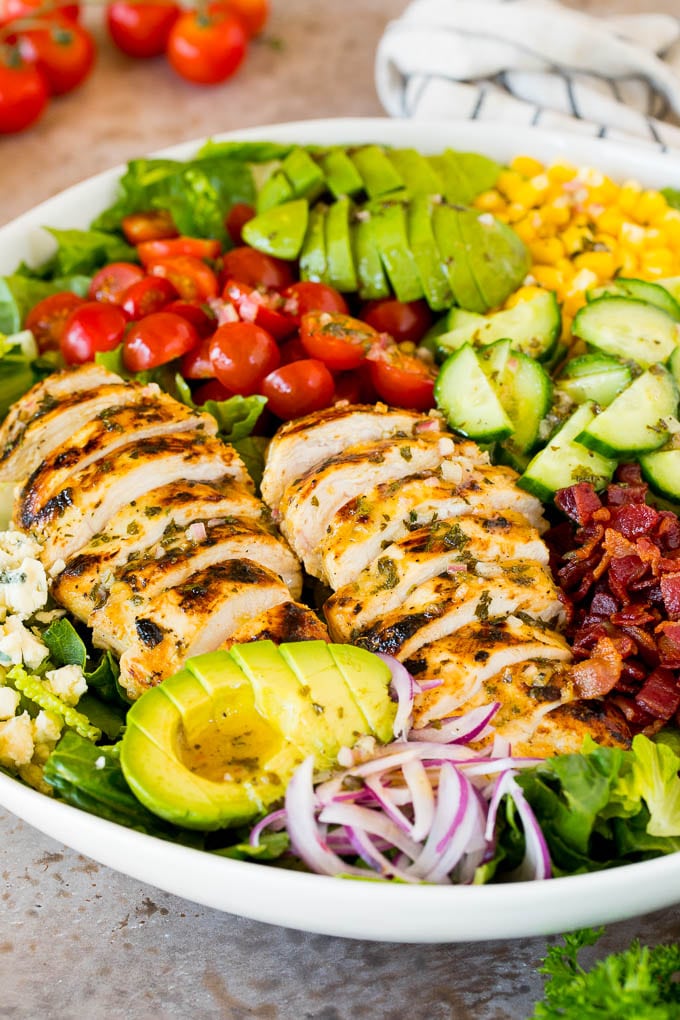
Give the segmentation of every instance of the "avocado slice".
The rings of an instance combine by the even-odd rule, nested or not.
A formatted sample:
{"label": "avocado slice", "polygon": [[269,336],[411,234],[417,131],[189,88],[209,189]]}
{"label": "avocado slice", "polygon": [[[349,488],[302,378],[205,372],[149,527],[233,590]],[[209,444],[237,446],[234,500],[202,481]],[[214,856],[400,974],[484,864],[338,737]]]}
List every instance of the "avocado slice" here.
{"label": "avocado slice", "polygon": [[409,204],[407,212],[407,230],[408,242],[413,255],[428,304],[435,312],[449,307],[453,302],[453,295],[435,239],[432,226],[432,199],[426,195],[415,195]]}
{"label": "avocado slice", "polygon": [[245,224],[242,231],[243,240],[253,248],[270,255],[286,260],[294,260],[299,256],[306,234],[309,212],[309,205],[305,199],[297,199],[269,209],[257,215]]}
{"label": "avocado slice", "polygon": [[386,743],[393,739],[393,727],[397,704],[386,697],[391,681],[391,672],[387,664],[371,653],[363,649],[350,645],[329,644],[328,650],[335,664],[340,671],[356,703],[360,708],[371,730],[379,740]]}
{"label": "avocado slice", "polygon": [[306,232],[300,255],[300,274],[302,279],[318,282],[325,282],[327,278],[326,274],[327,264],[325,233],[325,220],[327,208],[323,203],[318,203],[310,208]]}
{"label": "avocado slice", "polygon": [[355,266],[350,229],[351,203],[349,198],[341,197],[328,208],[325,219],[326,279],[329,284],[341,292],[352,292],[357,290],[358,284]]}
{"label": "avocado slice", "polygon": [[375,198],[383,196],[404,187],[404,181],[389,159],[384,150],[376,145],[366,145],[355,149],[350,153],[352,161],[361,178],[369,198]]}
{"label": "avocado slice", "polygon": [[387,157],[403,180],[406,188],[411,195],[439,195],[443,193],[443,183],[440,176],[425,156],[413,148],[388,150]]}
{"label": "avocado slice", "polygon": [[326,185],[335,198],[339,198],[343,196],[355,197],[364,190],[362,178],[346,151],[338,148],[324,153],[320,158],[320,164],[325,176]]}
{"label": "avocado slice", "polygon": [[401,203],[387,201],[378,205],[370,213],[370,225],[375,244],[379,252],[388,279],[399,301],[406,302],[418,300],[424,296],[424,291],[414,256],[410,248],[407,231],[407,222],[405,208]]}
{"label": "avocado slice", "polygon": [[387,280],[370,221],[370,213],[360,213],[357,219],[352,225],[351,231],[355,263],[358,281],[358,295],[363,300],[370,300],[388,297],[391,293],[389,284]]}
{"label": "avocado slice", "polygon": [[309,153],[302,148],[296,146],[286,157],[281,164],[280,171],[284,173],[290,184],[295,198],[306,198],[310,203],[317,199],[326,189],[324,174],[322,169]]}
{"label": "avocado slice", "polygon": [[459,220],[460,211],[447,203],[434,204],[432,216],[433,233],[457,304],[465,310],[481,313],[485,312],[488,306],[478,286],[470,268],[468,253],[462,237]]}
{"label": "avocado slice", "polygon": [[271,208],[293,200],[295,196],[293,189],[287,177],[278,169],[263,183],[258,192],[256,202],[256,209],[259,214]]}
{"label": "avocado slice", "polygon": [[451,204],[469,205],[478,195],[492,187],[495,183],[501,170],[500,165],[484,156],[474,153],[465,153],[448,149],[441,154],[429,157],[429,163],[440,176],[443,182],[442,193]]}
{"label": "avocado slice", "polygon": [[467,254],[468,267],[485,302],[485,310],[498,307],[521,285],[530,268],[531,260],[529,252],[523,242],[511,227],[487,214],[481,214],[472,208],[458,211],[459,228]]}

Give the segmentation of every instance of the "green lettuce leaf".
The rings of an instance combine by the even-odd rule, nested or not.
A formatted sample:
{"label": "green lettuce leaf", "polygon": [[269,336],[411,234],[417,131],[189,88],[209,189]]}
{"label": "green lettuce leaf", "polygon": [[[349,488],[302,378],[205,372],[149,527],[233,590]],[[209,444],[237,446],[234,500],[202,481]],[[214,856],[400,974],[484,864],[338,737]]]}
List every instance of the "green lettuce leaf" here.
{"label": "green lettuce leaf", "polygon": [[86,645],[71,622],[65,617],[53,621],[40,638],[49,650],[51,661],[58,667],[73,664],[80,666],[83,671],[89,690],[95,692],[106,701],[119,702],[117,682],[119,671],[118,665],[110,650],[102,652],[97,662],[89,669],[91,658]]}
{"label": "green lettuce leaf", "polygon": [[677,776],[680,769],[680,759],[671,748],[663,744],[654,743],[643,736],[638,734],[633,740],[633,755],[631,772],[622,781],[623,791],[632,800],[636,798],[644,802],[649,812],[649,820],[646,831],[650,836],[665,837],[680,837],[680,781]]}
{"label": "green lettuce leaf", "polygon": [[0,333],[13,334],[21,330],[27,314],[35,304],[44,298],[58,292],[68,290],[82,296],[86,296],[90,281],[89,276],[79,275],[57,277],[49,281],[28,277],[18,273],[0,278]]}
{"label": "green lettuce leaf", "polygon": [[669,206],[675,209],[680,209],[680,190],[668,187],[661,190],[661,193],[665,198]]}

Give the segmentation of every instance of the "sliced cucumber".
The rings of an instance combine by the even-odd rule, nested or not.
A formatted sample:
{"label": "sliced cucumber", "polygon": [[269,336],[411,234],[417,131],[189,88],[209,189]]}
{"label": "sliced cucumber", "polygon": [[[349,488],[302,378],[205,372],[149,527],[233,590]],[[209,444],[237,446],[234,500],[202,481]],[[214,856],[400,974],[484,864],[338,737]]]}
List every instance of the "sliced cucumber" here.
{"label": "sliced cucumber", "polygon": [[657,281],[658,285],[661,286],[680,304],[680,276],[673,276],[675,277],[664,278]]}
{"label": "sliced cucumber", "polygon": [[668,449],[645,454],[639,458],[642,473],[644,478],[657,493],[675,503],[680,503],[680,449]]}
{"label": "sliced cucumber", "polygon": [[632,297],[660,308],[673,318],[676,322],[680,321],[680,305],[668,290],[656,283],[632,278],[618,277],[617,279],[588,293],[588,301],[604,296]]}
{"label": "sliced cucumber", "polygon": [[631,360],[646,368],[657,362],[666,362],[677,345],[680,335],[677,324],[668,314],[659,308],[634,298],[614,297],[602,297],[594,300],[579,311],[574,319],[572,326],[573,334],[598,349],[626,360]]}
{"label": "sliced cucumber", "polygon": [[478,361],[494,386],[504,409],[512,423],[513,433],[503,444],[514,454],[525,454],[534,449],[538,438],[540,423],[550,408],[552,399],[552,382],[543,367],[532,358],[513,349],[512,340],[502,340],[478,352]]}
{"label": "sliced cucumber", "polygon": [[520,302],[511,308],[485,316],[477,315],[460,318],[455,315],[451,317],[450,331],[441,335],[438,340],[439,347],[444,351],[456,349],[465,343],[481,346],[493,343],[502,338],[510,338],[513,343],[513,348],[531,357],[543,360],[549,358],[561,333],[561,315],[555,292],[545,290],[538,293],[527,301]]}
{"label": "sliced cucumber", "polygon": [[595,405],[586,402],[577,409],[541,451],[535,455],[517,482],[519,486],[545,501],[550,500],[556,491],[582,481],[591,482],[596,489],[603,488],[610,480],[616,465],[616,460],[606,458],[575,441],[577,436],[588,426],[595,416]]}
{"label": "sliced cucumber", "polygon": [[593,401],[603,408],[608,406],[632,381],[633,376],[629,365],[605,354],[593,353],[577,357],[567,362],[557,383],[560,390],[567,394],[570,399],[576,403],[582,403],[586,401]]}
{"label": "sliced cucumber", "polygon": [[466,345],[451,355],[445,362],[440,370],[435,386],[435,399],[438,407],[444,412],[451,427],[462,434],[482,442],[490,442],[506,438],[512,434],[513,426],[500,401],[494,387],[480,365],[472,346]]}
{"label": "sliced cucumber", "polygon": [[678,387],[680,390],[680,346],[674,350],[669,361],[669,368]]}
{"label": "sliced cucumber", "polygon": [[665,444],[669,437],[667,419],[675,417],[678,404],[678,390],[670,372],[661,365],[654,365],[640,376],[628,387],[603,411],[592,420],[576,438],[577,442],[605,456],[624,458],[657,449]]}

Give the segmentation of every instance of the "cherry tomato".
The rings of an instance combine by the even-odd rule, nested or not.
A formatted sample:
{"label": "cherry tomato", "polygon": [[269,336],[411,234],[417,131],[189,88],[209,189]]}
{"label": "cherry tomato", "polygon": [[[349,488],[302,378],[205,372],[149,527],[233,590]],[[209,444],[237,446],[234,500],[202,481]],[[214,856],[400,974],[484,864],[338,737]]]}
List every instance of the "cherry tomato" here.
{"label": "cherry tomato", "polygon": [[231,302],[237,310],[240,319],[247,322],[252,322],[271,333],[278,340],[289,336],[296,331],[296,322],[283,312],[283,300],[278,293],[262,287],[256,288],[239,281],[229,280],[225,286],[222,295],[223,300]]}
{"label": "cherry tomato", "polygon": [[180,14],[180,7],[175,3],[158,0],[152,3],[116,2],[107,5],[106,18],[108,32],[115,45],[124,53],[134,58],[150,58],[164,53],[172,26]]}
{"label": "cherry tomato", "polygon": [[224,281],[232,279],[248,284],[253,287],[261,286],[268,289],[281,290],[293,283],[293,272],[290,263],[265,254],[247,246],[240,246],[229,251],[223,256],[222,265],[222,277]]}
{"label": "cherry tomato", "polygon": [[143,270],[137,264],[125,262],[109,263],[94,274],[88,290],[88,296],[90,300],[103,302],[118,303],[120,297],[131,285],[143,279],[145,275]]}
{"label": "cherry tomato", "polygon": [[193,391],[192,398],[195,404],[202,405],[209,400],[213,400],[218,402],[226,400],[235,395],[227,389],[216,379],[212,379],[198,387]]}
{"label": "cherry tomato", "polygon": [[201,302],[217,296],[219,289],[216,273],[200,259],[191,255],[177,255],[151,264],[147,267],[149,274],[167,279],[173,284],[180,297],[186,301],[197,301]]}
{"label": "cherry tomato", "polygon": [[371,301],[364,305],[359,316],[381,333],[386,333],[398,342],[407,341],[418,344],[432,324],[432,316],[426,301],[402,302],[395,299],[389,299]]}
{"label": "cherry tomato", "polygon": [[121,342],[127,323],[126,317],[121,308],[112,304],[91,301],[83,303],[73,311],[66,322],[60,341],[61,351],[68,364],[81,364],[93,360],[96,352],[113,350]]}
{"label": "cherry tomato", "polygon": [[264,27],[268,18],[269,12],[267,0],[228,0],[228,6],[239,18],[243,24],[248,35],[252,37],[260,33]]}
{"label": "cherry tomato", "polygon": [[73,90],[83,82],[90,72],[95,61],[96,49],[92,35],[75,21],[65,18],[55,19],[51,24],[22,30],[19,37],[19,49],[25,60],[34,64],[43,75],[52,95],[64,94]]}
{"label": "cherry tomato", "polygon": [[339,313],[319,312],[310,312],[302,316],[300,324],[300,338],[310,358],[321,360],[333,371],[342,371],[356,368],[363,361],[371,347],[377,340],[378,334],[371,326],[347,315]]}
{"label": "cherry tomato", "polygon": [[252,323],[243,322],[225,323],[219,327],[211,339],[210,352],[215,375],[220,382],[232,392],[247,396],[257,392],[263,378],[280,365],[280,353],[275,341],[268,332]]}
{"label": "cherry tomato", "polygon": [[180,316],[162,311],[147,316],[132,326],[125,336],[123,348],[123,361],[127,370],[133,372],[143,371],[154,368],[180,357],[199,344],[199,337],[191,323]]}
{"label": "cherry tomato", "polygon": [[220,255],[222,246],[219,240],[204,239],[180,236],[172,238],[152,240],[140,243],[137,248],[139,258],[143,265],[147,266],[154,262],[177,256],[189,255],[201,259],[215,259]]}
{"label": "cherry tomato", "polygon": [[333,402],[346,401],[352,404],[358,404],[361,400],[361,382],[355,370],[338,374],[335,378],[335,389]]}
{"label": "cherry tomato", "polygon": [[27,315],[23,326],[32,332],[40,353],[60,349],[60,342],[66,322],[73,311],[85,303],[84,299],[69,291],[62,291],[49,296],[38,302]]}
{"label": "cherry tomato", "polygon": [[329,286],[321,283],[310,281],[298,281],[285,288],[282,294],[285,302],[285,312],[294,317],[299,317],[313,311],[335,312],[344,314],[348,314],[349,310],[345,299],[340,292]]}
{"label": "cherry tomato", "polygon": [[80,5],[76,3],[62,4],[56,4],[50,8],[45,4],[45,0],[2,0],[0,7],[0,28],[12,21],[32,17],[39,13],[41,20],[50,19],[55,17],[64,17],[76,22],[80,12]]}
{"label": "cherry tomato", "polygon": [[427,410],[434,406],[433,392],[436,370],[418,357],[402,353],[397,345],[381,349],[375,348],[369,355],[371,379],[379,398],[392,405],[417,410]]}
{"label": "cherry tomato", "polygon": [[196,380],[215,379],[215,371],[210,353],[212,337],[207,337],[200,341],[198,345],[183,355],[180,364],[180,373],[186,379]]}
{"label": "cherry tomato", "polygon": [[173,24],[167,43],[166,52],[169,63],[178,74],[189,81],[201,84],[215,84],[225,80],[235,73],[245,57],[248,37],[240,19],[232,13],[227,3],[209,3],[207,9],[183,11]]}
{"label": "cherry tomato", "polygon": [[170,213],[165,210],[160,209],[146,212],[130,214],[122,219],[122,229],[127,241],[131,244],[135,245],[150,241],[176,237],[178,233]]}
{"label": "cherry tomato", "polygon": [[295,361],[302,360],[307,358],[307,353],[298,334],[280,345],[281,365],[285,365]]}
{"label": "cherry tomato", "polygon": [[8,55],[0,54],[0,135],[21,131],[33,124],[41,115],[47,103],[49,95],[47,85],[41,72],[31,63],[23,61],[18,51],[11,49]]}
{"label": "cherry tomato", "polygon": [[268,398],[268,407],[278,418],[286,420],[311,413],[329,406],[333,398],[334,390],[334,379],[325,364],[317,359],[303,359],[278,368],[265,377],[261,385],[261,393]]}
{"label": "cherry tomato", "polygon": [[177,291],[170,281],[161,277],[144,276],[135,282],[121,294],[118,302],[130,319],[138,320],[165,309],[172,302],[177,298]]}
{"label": "cherry tomato", "polygon": [[206,337],[211,335],[217,327],[217,321],[211,310],[196,302],[188,302],[180,300],[175,300],[165,307],[165,311],[182,316],[188,320],[195,328],[200,337]]}
{"label": "cherry tomato", "polygon": [[234,245],[242,245],[242,230],[246,223],[255,216],[256,212],[252,206],[246,203],[235,203],[230,209],[225,220],[225,226]]}

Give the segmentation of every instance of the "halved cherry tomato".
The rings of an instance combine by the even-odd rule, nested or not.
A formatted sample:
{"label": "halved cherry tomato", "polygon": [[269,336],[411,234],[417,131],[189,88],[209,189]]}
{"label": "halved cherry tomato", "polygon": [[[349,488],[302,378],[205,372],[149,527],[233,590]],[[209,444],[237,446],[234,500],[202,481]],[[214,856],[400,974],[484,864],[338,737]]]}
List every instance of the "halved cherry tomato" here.
{"label": "halved cherry tomato", "polygon": [[280,365],[280,355],[278,347],[270,333],[252,323],[243,322],[225,323],[217,329],[210,342],[210,353],[216,378],[232,392],[247,396],[257,392],[263,378]]}
{"label": "halved cherry tomato", "polygon": [[38,302],[27,315],[23,326],[32,332],[40,352],[60,350],[60,341],[63,334],[66,322],[73,311],[85,303],[84,299],[69,291],[62,291],[49,296]]}
{"label": "halved cherry tomato", "polygon": [[123,361],[127,370],[133,372],[143,371],[157,367],[183,355],[201,342],[195,329],[188,321],[180,316],[162,311],[147,316],[132,326],[125,336],[123,348]]}
{"label": "halved cherry tomato", "polygon": [[127,324],[127,319],[121,308],[114,304],[98,302],[86,302],[75,308],[66,322],[60,341],[61,353],[68,364],[82,364],[93,360],[96,352],[114,350],[121,341]]}
{"label": "halved cherry tomato", "polygon": [[324,363],[315,359],[303,359],[278,368],[265,377],[261,384],[261,393],[268,398],[268,408],[279,418],[285,420],[305,415],[329,406],[334,397],[334,379]]}
{"label": "halved cherry tomato", "polygon": [[296,332],[296,322],[283,312],[283,301],[278,292],[261,287],[257,288],[236,280],[228,280],[224,288],[221,298],[233,304],[241,320],[253,323],[270,332],[278,341]]}
{"label": "halved cherry tomato", "polygon": [[241,20],[249,36],[254,36],[260,33],[264,27],[268,18],[269,13],[267,0],[228,0],[228,5]]}
{"label": "halved cherry tomato", "polygon": [[206,305],[205,307],[199,303],[177,300],[166,306],[165,311],[179,315],[187,319],[196,329],[200,337],[206,337],[212,335],[218,324],[216,318],[210,309]]}
{"label": "halved cherry tomato", "polygon": [[241,21],[232,11],[229,4],[216,2],[195,10],[185,10],[173,24],[167,41],[166,54],[171,67],[185,79],[200,84],[214,84],[224,81],[235,73],[246,55],[248,36]]}
{"label": "halved cherry tomato", "polygon": [[198,380],[215,378],[215,371],[210,353],[211,343],[211,337],[207,337],[202,340],[192,349],[182,356],[180,364],[180,373],[185,379]]}
{"label": "halved cherry tomato", "polygon": [[391,345],[383,348],[375,347],[368,357],[372,382],[379,397],[391,405],[417,410],[427,410],[434,406],[433,392],[436,375],[435,368],[416,356],[401,352],[398,346]]}
{"label": "halved cherry tomato", "polygon": [[243,245],[242,234],[242,230],[246,223],[255,216],[256,210],[250,205],[246,203],[235,203],[230,209],[225,220],[225,226],[233,244],[238,245]]}
{"label": "halved cherry tomato", "polygon": [[178,237],[178,231],[169,212],[160,209],[131,214],[123,217],[121,225],[124,236],[129,243],[135,245],[150,241]]}
{"label": "halved cherry tomato", "polygon": [[146,58],[158,56],[164,53],[172,26],[180,14],[180,7],[175,3],[156,0],[152,3],[136,2],[115,2],[107,4],[106,19],[109,35],[118,48],[127,55],[137,58]]}
{"label": "halved cherry tomato", "polygon": [[167,306],[177,298],[177,290],[170,281],[161,277],[143,276],[139,281],[135,282],[120,295],[118,302],[130,319],[138,320],[167,308]]}
{"label": "halved cherry tomato", "polygon": [[265,254],[247,246],[241,246],[226,252],[222,261],[222,278],[225,282],[232,279],[248,284],[253,287],[261,286],[268,289],[281,290],[294,282],[293,271],[289,263]]}
{"label": "halved cherry tomato", "polygon": [[147,267],[149,274],[167,279],[172,283],[181,298],[186,301],[197,301],[201,302],[217,296],[219,291],[217,277],[213,270],[200,259],[191,255],[179,255],[153,263]]}
{"label": "halved cherry tomato", "polygon": [[30,28],[22,29],[19,35],[19,48],[23,58],[35,65],[42,74],[52,95],[64,94],[73,90],[85,80],[94,65],[96,50],[94,40],[89,31],[73,20],[61,16]]}
{"label": "halved cherry tomato", "polygon": [[22,131],[38,120],[45,108],[49,97],[47,85],[42,74],[33,64],[23,61],[17,51],[13,49],[6,54],[0,51],[0,135]]}
{"label": "halved cherry tomato", "polygon": [[361,382],[356,371],[348,371],[336,375],[335,380],[335,390],[333,400],[334,402],[343,401],[347,401],[351,404],[358,404],[361,400]]}
{"label": "halved cherry tomato", "polygon": [[118,303],[121,296],[131,286],[145,277],[144,270],[136,264],[127,262],[117,262],[108,264],[94,274],[88,289],[88,297],[92,300],[113,303]]}
{"label": "halved cherry tomato", "polygon": [[212,379],[198,387],[192,392],[192,398],[195,404],[202,405],[209,400],[220,402],[228,399],[234,395],[216,379]]}
{"label": "halved cherry tomato", "polygon": [[49,9],[43,0],[4,0],[0,6],[0,27],[12,21],[31,17],[39,14],[41,19],[52,19],[56,17],[65,17],[73,21],[77,21],[80,13],[80,5],[76,3],[57,3]]}
{"label": "halved cherry tomato", "polygon": [[289,363],[307,358],[307,353],[300,339],[299,334],[285,341],[280,345],[281,365],[285,365]]}
{"label": "halved cherry tomato", "polygon": [[378,333],[369,325],[345,314],[325,312],[310,312],[302,316],[300,323],[300,338],[309,356],[322,361],[333,371],[342,371],[356,368],[364,359],[378,337]]}
{"label": "halved cherry tomato", "polygon": [[408,341],[418,344],[432,324],[432,316],[426,301],[403,302],[390,298],[369,302],[362,307],[360,315],[363,320],[373,326],[378,332],[388,334],[397,342]]}
{"label": "halved cherry tomato", "polygon": [[348,315],[349,310],[346,300],[340,292],[329,286],[322,283],[310,281],[298,281],[287,287],[282,293],[285,303],[285,310],[287,314],[298,318],[309,312],[316,311],[335,312]]}
{"label": "halved cherry tomato", "polygon": [[189,255],[201,259],[215,259],[221,254],[222,246],[220,240],[205,239],[180,236],[172,238],[152,240],[140,243],[137,247],[139,258],[144,266],[148,266],[152,263],[172,257]]}

